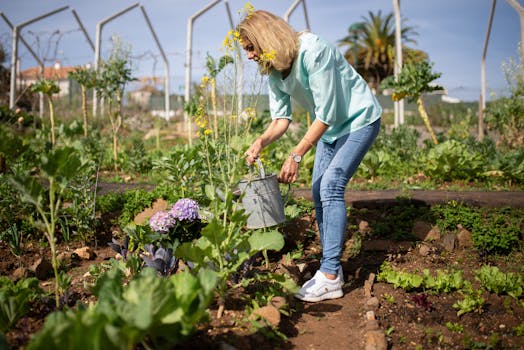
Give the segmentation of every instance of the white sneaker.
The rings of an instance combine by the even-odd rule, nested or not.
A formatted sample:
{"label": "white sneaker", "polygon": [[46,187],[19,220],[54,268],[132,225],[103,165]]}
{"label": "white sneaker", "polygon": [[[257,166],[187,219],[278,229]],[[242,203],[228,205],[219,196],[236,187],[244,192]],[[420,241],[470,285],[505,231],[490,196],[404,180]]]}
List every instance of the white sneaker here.
{"label": "white sneaker", "polygon": [[329,299],[335,299],[343,296],[342,285],[343,287],[343,279],[341,279],[340,274],[337,274],[337,278],[333,280],[328,279],[319,269],[311,280],[306,282],[295,296],[297,298],[303,301],[312,302],[316,302]]}

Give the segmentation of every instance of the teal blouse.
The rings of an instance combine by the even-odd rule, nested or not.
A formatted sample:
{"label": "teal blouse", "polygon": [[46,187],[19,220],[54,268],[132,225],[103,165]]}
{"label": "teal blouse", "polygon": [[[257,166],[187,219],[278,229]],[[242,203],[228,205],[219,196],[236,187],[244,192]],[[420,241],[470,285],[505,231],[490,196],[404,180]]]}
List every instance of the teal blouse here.
{"label": "teal blouse", "polygon": [[329,126],[321,138],[324,142],[331,143],[343,136],[370,124],[380,118],[382,109],[367,83],[346,60],[336,47],[314,34],[307,32],[299,36],[300,45],[297,57],[288,76],[283,79],[281,72],[274,70],[268,76],[270,108],[272,119],[284,118],[292,120],[291,97],[310,113],[311,122],[316,118]]}

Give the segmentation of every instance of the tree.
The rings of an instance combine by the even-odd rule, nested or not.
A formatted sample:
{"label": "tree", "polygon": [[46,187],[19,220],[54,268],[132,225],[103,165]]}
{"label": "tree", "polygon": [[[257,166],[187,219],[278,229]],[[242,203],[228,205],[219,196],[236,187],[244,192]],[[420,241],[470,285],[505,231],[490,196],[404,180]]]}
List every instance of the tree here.
{"label": "tree", "polygon": [[128,66],[128,61],[118,56],[112,56],[108,62],[103,63],[100,74],[97,79],[96,87],[97,93],[108,101],[108,113],[112,128],[113,144],[113,149],[114,171],[118,170],[117,162],[118,160],[118,133],[123,122],[122,107],[124,92],[126,84],[135,79],[131,75],[131,70]]}
{"label": "tree", "polygon": [[443,90],[443,87],[436,85],[430,85],[431,82],[439,78],[441,73],[432,73],[432,65],[427,61],[421,61],[419,62],[409,62],[404,65],[397,79],[393,76],[388,77],[382,81],[381,88],[391,88],[393,91],[392,97],[393,101],[398,101],[406,98],[411,102],[416,101],[419,112],[430,134],[434,144],[438,144],[438,142],[429,120],[422,98],[423,94],[434,91]]}
{"label": "tree", "polygon": [[87,90],[95,88],[96,82],[96,72],[92,70],[80,67],[78,67],[74,71],[69,73],[69,77],[73,79],[79,83],[81,87],[82,103],[83,125],[84,132],[84,136],[87,137],[88,133],[88,122],[87,99]]}
{"label": "tree", "polygon": [[46,95],[49,104],[50,116],[51,141],[53,148],[55,144],[54,118],[54,106],[53,95],[59,93],[60,89],[56,81],[52,80],[42,79],[33,84],[31,87],[31,92],[40,92]]}
{"label": "tree", "polygon": [[[353,25],[348,28],[349,35],[338,41],[340,47],[348,46],[344,54],[349,63],[353,63],[357,62],[356,69],[372,87],[378,88],[383,79],[393,74],[394,70],[394,58],[395,36],[394,17],[392,12],[384,16],[380,10],[376,14],[370,11],[369,18],[362,17],[363,21],[358,26]],[[427,55],[423,52],[405,47],[403,49],[403,61],[407,62],[411,60],[416,61],[426,59]],[[416,44],[416,42],[412,37],[418,35],[414,28],[409,26],[403,26],[401,33],[403,42]]]}

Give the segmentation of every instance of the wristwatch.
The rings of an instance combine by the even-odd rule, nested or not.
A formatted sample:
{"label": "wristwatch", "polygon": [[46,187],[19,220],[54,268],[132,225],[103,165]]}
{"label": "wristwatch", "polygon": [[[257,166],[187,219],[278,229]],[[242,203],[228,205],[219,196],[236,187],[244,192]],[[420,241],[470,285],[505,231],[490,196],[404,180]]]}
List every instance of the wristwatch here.
{"label": "wristwatch", "polygon": [[302,159],[302,156],[294,153],[291,153],[290,156],[296,163],[300,163]]}

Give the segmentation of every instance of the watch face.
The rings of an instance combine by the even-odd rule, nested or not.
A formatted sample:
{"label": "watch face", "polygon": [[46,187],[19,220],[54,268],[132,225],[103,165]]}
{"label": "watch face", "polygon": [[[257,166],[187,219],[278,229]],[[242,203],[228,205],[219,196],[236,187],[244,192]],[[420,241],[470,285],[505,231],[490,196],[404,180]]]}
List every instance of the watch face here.
{"label": "watch face", "polygon": [[298,163],[300,163],[302,159],[303,158],[299,155],[293,155],[293,160]]}

